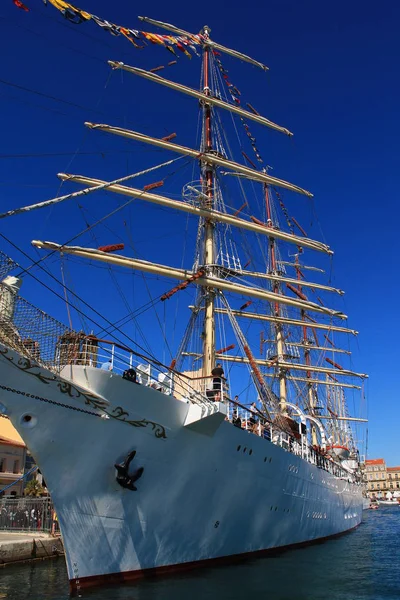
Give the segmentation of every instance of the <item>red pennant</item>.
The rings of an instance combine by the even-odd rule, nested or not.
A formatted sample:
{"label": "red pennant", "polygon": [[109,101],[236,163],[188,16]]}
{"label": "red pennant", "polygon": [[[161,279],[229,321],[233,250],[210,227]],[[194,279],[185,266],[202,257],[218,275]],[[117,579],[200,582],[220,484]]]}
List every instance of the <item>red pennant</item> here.
{"label": "red pennant", "polygon": [[29,8],[25,5],[23,3],[21,0],[13,0],[14,5],[19,8],[27,12],[29,12]]}

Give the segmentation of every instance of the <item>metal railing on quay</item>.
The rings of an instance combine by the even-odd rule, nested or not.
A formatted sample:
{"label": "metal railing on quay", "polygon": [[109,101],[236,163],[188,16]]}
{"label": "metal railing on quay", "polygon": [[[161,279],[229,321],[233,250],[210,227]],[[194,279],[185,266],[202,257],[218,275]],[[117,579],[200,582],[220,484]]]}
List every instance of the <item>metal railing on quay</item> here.
{"label": "metal railing on quay", "polygon": [[53,533],[58,532],[58,523],[55,514],[53,504],[50,497],[38,498],[25,497],[15,498],[2,497],[0,500],[0,531],[29,532],[42,532]]}

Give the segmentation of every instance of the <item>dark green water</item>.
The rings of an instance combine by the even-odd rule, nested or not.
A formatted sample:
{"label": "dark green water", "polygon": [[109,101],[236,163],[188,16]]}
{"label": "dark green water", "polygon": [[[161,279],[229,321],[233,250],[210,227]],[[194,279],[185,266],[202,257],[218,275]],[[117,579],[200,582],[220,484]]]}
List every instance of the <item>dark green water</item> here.
{"label": "dark green water", "polygon": [[[364,511],[364,521],[356,530],[336,539],[302,549],[287,551],[277,556],[249,561],[236,566],[204,569],[180,576],[149,580],[118,586],[110,586],[82,592],[82,597],[91,600],[185,600],[244,600],[248,598],[258,598],[267,600],[400,600],[400,507],[382,507],[376,511]],[[62,559],[9,567],[0,570],[0,599],[18,600],[66,600],[70,597],[65,566]]]}

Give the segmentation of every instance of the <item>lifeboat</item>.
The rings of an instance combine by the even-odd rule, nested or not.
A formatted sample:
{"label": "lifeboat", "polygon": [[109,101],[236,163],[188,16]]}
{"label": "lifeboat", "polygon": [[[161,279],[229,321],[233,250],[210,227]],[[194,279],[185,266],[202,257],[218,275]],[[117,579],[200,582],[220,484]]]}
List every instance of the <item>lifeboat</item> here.
{"label": "lifeboat", "polygon": [[350,450],[346,447],[341,445],[338,445],[334,444],[336,445],[327,446],[327,453],[340,459],[341,460],[346,460],[349,458],[350,454]]}

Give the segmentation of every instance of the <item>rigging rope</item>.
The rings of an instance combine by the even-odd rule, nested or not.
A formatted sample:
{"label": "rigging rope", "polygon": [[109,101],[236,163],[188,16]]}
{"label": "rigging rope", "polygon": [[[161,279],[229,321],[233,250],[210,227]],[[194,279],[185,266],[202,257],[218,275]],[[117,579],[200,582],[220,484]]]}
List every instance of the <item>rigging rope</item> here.
{"label": "rigging rope", "polygon": [[[70,294],[77,298],[83,304],[112,327],[114,327],[114,324],[92,306],[81,298],[71,290],[67,288]],[[48,285],[43,282],[39,277],[37,277],[27,269],[22,269],[21,273],[25,272],[49,291],[64,302],[65,302],[65,298]],[[148,355],[143,355],[136,351],[131,350],[133,353],[143,359],[143,360],[152,361],[157,365],[168,370],[168,367],[165,365],[154,356],[149,359]],[[32,262],[31,257],[21,248],[16,245],[8,238],[4,234],[0,232],[0,236],[7,242]],[[115,328],[118,332],[124,336],[142,351],[145,352],[147,351],[137,342],[118,328]],[[91,317],[83,312],[82,310],[75,307],[75,310],[85,317],[90,321],[100,328],[100,324]],[[47,270],[41,265],[38,267],[45,272],[48,276],[60,285],[61,283],[51,272]],[[114,340],[125,346],[124,342],[117,338]]]}
{"label": "rigging rope", "polygon": [[0,496],[7,490],[12,487],[19,482],[35,472],[38,468],[39,467],[35,466],[28,471],[20,477],[14,481],[7,485],[7,486],[0,490]]}
{"label": "rigging rope", "polygon": [[[162,167],[167,166],[179,160],[184,157],[179,157],[142,171],[107,182],[83,189],[60,197],[56,197],[42,202],[10,210],[0,214],[0,219],[19,214],[33,210],[42,208],[71,199],[77,198],[81,196],[85,196],[93,192],[107,189],[108,187],[125,182],[134,178],[148,173]],[[73,177],[68,175],[65,179],[66,182]]]}
{"label": "rigging rope", "polygon": [[60,267],[63,286],[64,290],[68,320],[70,329],[72,329],[73,328],[72,323],[69,304],[68,301],[67,291],[65,283],[64,271],[64,267],[63,254],[61,254],[60,259]]}

